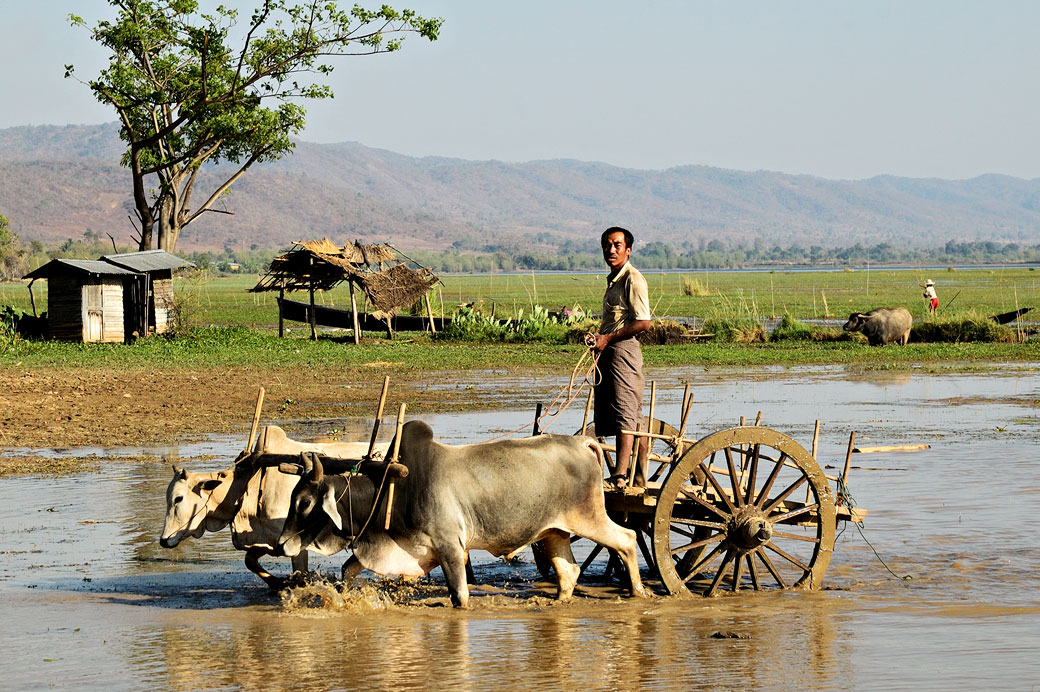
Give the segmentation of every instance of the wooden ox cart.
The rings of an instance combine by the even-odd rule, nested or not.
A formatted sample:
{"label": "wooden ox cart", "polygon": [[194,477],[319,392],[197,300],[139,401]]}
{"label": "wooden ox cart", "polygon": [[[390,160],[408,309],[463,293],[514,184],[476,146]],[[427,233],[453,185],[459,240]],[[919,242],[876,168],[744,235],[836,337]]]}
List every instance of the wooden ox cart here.
{"label": "wooden ox cart", "polygon": [[[651,387],[650,412],[634,435],[650,440],[646,486],[604,490],[606,507],[615,521],[636,531],[638,544],[645,561],[669,593],[713,595],[725,590],[819,589],[830,561],[838,522],[861,522],[868,512],[852,506],[846,487],[856,432],[851,433],[842,476],[826,475],[814,458],[820,429],[817,422],[811,453],[788,436],[760,425],[761,413],[754,424],[717,431],[696,439],[684,436],[692,401],[688,386],[684,394],[679,429],[654,417],[656,386]],[[394,479],[407,476],[407,468],[398,462],[396,446],[385,462],[371,461],[371,452],[379,430],[389,378],[385,378],[367,459],[368,473],[389,477],[387,506],[392,506]],[[601,554],[603,547],[575,537],[584,572]],[[259,443],[254,464],[283,466],[290,473],[294,458],[264,454],[264,445]],[[323,464],[336,471],[359,468],[359,460],[324,459]],[[595,437],[595,422],[589,420],[591,394],[580,433]],[[549,578],[550,565],[535,545],[535,561],[544,577]],[[603,444],[609,474],[614,474],[613,446]],[[607,560],[608,575],[616,568],[623,575],[618,559]],[[397,423],[398,439],[406,408],[402,404]],[[260,406],[259,400],[253,426],[255,432]],[[384,524],[389,528],[389,509]]]}
{"label": "wooden ox cart", "polygon": [[[605,490],[606,505],[616,521],[636,531],[643,557],[670,593],[714,595],[723,590],[819,589],[833,552],[837,522],[850,521],[861,523],[867,511],[852,507],[846,488],[855,433],[851,435],[842,476],[826,475],[814,457],[819,430],[818,422],[811,452],[783,433],[760,426],[761,414],[755,424],[717,431],[695,440],[684,436],[692,398],[686,387],[679,429],[653,417],[655,393],[652,385],[650,414],[637,431],[626,431],[651,441],[646,486]],[[582,564],[583,572],[601,554],[601,547],[591,546]],[[594,436],[595,422],[586,422],[581,432]],[[608,455],[608,471],[613,472],[613,464]],[[637,466],[633,458],[630,480]]]}

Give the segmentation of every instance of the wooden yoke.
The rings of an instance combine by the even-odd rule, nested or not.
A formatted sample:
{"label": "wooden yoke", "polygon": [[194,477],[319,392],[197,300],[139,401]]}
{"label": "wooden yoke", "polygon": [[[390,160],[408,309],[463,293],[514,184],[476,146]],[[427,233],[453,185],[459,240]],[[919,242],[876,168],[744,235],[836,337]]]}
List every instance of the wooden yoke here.
{"label": "wooden yoke", "polygon": [[256,435],[265,394],[265,388],[261,385],[258,390],[258,394],[253,418],[248,440],[244,452],[247,454],[251,453]]}
{"label": "wooden yoke", "polygon": [[[390,456],[387,462],[388,467],[393,465],[404,466],[397,463],[400,447],[400,443],[406,410],[406,403],[402,403],[399,411],[395,436],[394,443]],[[390,526],[395,485],[395,478],[391,476],[387,494],[387,505],[384,529],[389,530]]]}
{"label": "wooden yoke", "polygon": [[373,454],[383,413],[388,390],[389,380],[389,376],[384,376],[384,380],[378,406],[377,413],[373,427],[368,451],[366,458],[370,460]]}

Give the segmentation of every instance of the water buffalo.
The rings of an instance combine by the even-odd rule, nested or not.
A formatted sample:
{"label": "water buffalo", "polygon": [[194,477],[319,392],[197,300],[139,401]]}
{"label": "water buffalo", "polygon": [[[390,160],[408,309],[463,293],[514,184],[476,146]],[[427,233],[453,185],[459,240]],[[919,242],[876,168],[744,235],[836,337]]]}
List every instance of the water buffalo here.
{"label": "water buffalo", "polygon": [[396,481],[389,531],[384,528],[388,492],[378,478],[324,473],[320,461],[314,460],[293,492],[289,511],[279,543],[284,554],[291,556],[307,549],[326,556],[350,547],[363,567],[381,574],[421,576],[439,565],[443,569],[453,606],[466,607],[469,595],[464,569],[468,550],[479,549],[510,558],[530,544],[541,541],[558,575],[558,598],[570,598],[580,571],[570,551],[570,534],[576,534],[616,550],[627,568],[632,595],[645,596],[638,570],[635,533],[612,522],[606,514],[602,486],[602,452],[595,441],[584,437],[546,435],[465,446],[448,446],[435,442],[429,424],[411,420],[402,427],[399,456],[409,475]]}
{"label": "water buffalo", "polygon": [[[276,546],[288,511],[291,492],[300,480],[298,475],[282,473],[276,468],[254,468],[249,455],[242,455],[234,465],[221,471],[196,473],[174,466],[174,474],[166,492],[167,510],[160,545],[165,548],[173,548],[188,537],[200,537],[206,532],[217,532],[230,524],[232,541],[235,547],[246,552],[245,561],[246,567],[274,589],[283,588],[286,579],[273,576],[259,564],[260,557],[267,555],[281,555]],[[314,452],[340,458],[359,458],[368,451],[368,445],[361,443],[304,443],[289,439],[281,428],[268,425],[262,432],[254,448],[256,453],[296,454],[303,452]],[[293,571],[307,570],[306,552],[291,556]],[[386,444],[377,446],[380,453],[385,452]]]}
{"label": "water buffalo", "polygon": [[870,345],[874,346],[894,343],[905,345],[908,341],[912,324],[912,315],[904,308],[878,308],[865,313],[852,313],[842,330],[849,332],[862,332],[867,338]]}

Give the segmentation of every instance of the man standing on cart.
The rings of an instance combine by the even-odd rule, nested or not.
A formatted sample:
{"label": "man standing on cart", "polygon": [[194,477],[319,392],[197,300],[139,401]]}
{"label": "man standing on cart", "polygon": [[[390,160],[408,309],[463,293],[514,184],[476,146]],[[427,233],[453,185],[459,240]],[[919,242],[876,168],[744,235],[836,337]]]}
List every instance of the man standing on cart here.
{"label": "man standing on cart", "polygon": [[[622,430],[636,430],[643,420],[642,407],[644,380],[641,350],[636,336],[648,328],[651,320],[647,283],[641,273],[629,263],[634,238],[631,232],[619,227],[612,227],[603,232],[601,239],[604,260],[610,269],[603,301],[602,319],[593,350],[600,354],[598,365],[600,376],[595,389],[595,421],[596,435],[602,437],[616,436],[617,467],[608,482],[614,488],[624,488],[627,484],[635,435],[621,434]],[[635,478],[635,485],[645,485],[648,445],[648,438],[640,438],[639,456]]]}

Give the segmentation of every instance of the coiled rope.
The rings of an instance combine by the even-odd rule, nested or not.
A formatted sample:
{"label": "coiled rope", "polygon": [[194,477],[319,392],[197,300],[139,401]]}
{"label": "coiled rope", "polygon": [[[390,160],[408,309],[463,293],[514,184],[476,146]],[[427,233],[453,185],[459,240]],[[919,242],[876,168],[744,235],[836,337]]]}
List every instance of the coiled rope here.
{"label": "coiled rope", "polygon": [[[591,333],[586,333],[583,340],[586,348],[581,354],[573,368],[567,385],[563,387],[541,415],[537,416],[532,420],[512,430],[508,431],[484,441],[489,442],[508,437],[533,426],[538,426],[539,431],[549,427],[578,397],[587,384],[593,387],[598,385],[602,378],[598,365],[600,354],[594,351],[595,341],[595,335]],[[549,418],[543,425],[542,420]],[[557,405],[555,412],[551,409]]]}

